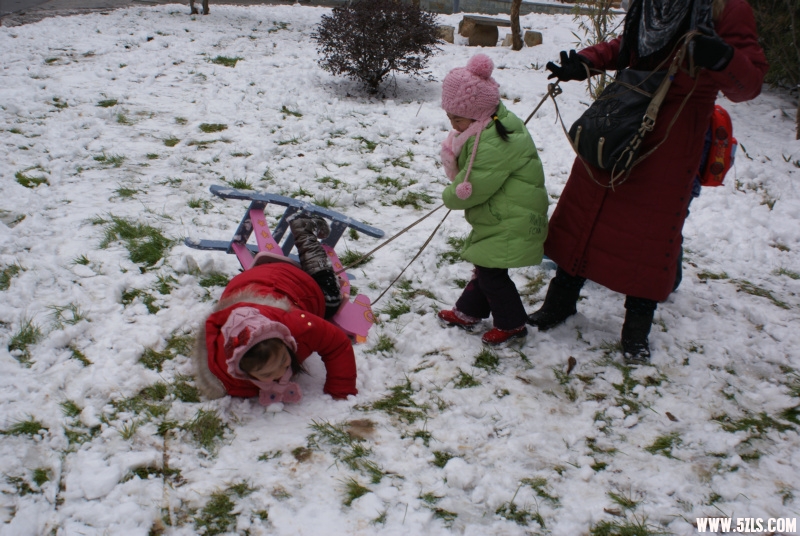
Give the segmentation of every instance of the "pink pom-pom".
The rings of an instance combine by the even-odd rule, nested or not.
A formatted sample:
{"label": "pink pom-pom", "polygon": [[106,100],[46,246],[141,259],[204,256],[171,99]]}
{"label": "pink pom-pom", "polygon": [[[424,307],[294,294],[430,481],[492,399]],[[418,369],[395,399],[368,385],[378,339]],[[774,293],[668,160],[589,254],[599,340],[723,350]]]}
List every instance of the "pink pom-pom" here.
{"label": "pink pom-pom", "polygon": [[483,79],[488,79],[491,75],[494,66],[492,61],[486,54],[477,54],[470,59],[467,64],[467,70]]}
{"label": "pink pom-pom", "polygon": [[470,197],[472,191],[472,187],[470,182],[463,182],[456,187],[456,194],[460,199],[464,200]]}

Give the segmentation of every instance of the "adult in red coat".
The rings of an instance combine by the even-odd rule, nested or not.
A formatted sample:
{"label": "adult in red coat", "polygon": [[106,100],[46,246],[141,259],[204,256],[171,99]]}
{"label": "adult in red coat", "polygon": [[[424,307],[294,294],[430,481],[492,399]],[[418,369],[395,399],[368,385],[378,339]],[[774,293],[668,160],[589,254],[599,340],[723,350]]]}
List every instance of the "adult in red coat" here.
{"label": "adult in red coat", "polygon": [[[317,352],[325,365],[327,374],[323,390],[334,398],[341,399],[357,394],[355,357],[350,339],[337,327],[325,320],[325,299],[318,283],[304,271],[290,263],[281,262],[256,266],[237,275],[230,281],[213,311],[207,318],[198,338],[194,358],[198,386],[205,396],[213,399],[228,395],[242,397],[257,397],[264,406],[277,401],[297,401],[299,397],[299,386],[287,380],[313,352]],[[278,339],[290,350],[280,371],[272,378],[263,379],[240,368],[240,363],[247,351],[257,343],[267,339]]]}
{"label": "adult in red coat", "polygon": [[[648,362],[650,355],[648,337],[657,303],[666,299],[673,289],[681,251],[682,229],[702,153],[704,138],[719,90],[734,103],[755,98],[759,94],[768,65],[758,42],[755,22],[751,7],[745,0],[633,0],[627,12],[622,37],[581,50],[561,53],[561,66],[551,62],[546,67],[560,80],[586,80],[588,67],[596,72],[622,69],[653,70],[669,63],[679,41],[691,28],[701,32],[693,38],[686,60],[677,74],[660,109],[655,129],[644,139],[641,155],[661,143],[653,153],[634,167],[624,183],[609,187],[609,174],[577,158],[550,221],[544,253],[559,265],[542,307],[529,316],[529,323],[545,330],[559,324],[575,313],[579,291],[587,278],[626,296],[626,313],[621,340],[623,352],[629,362]],[[690,74],[690,58],[696,70]]]}

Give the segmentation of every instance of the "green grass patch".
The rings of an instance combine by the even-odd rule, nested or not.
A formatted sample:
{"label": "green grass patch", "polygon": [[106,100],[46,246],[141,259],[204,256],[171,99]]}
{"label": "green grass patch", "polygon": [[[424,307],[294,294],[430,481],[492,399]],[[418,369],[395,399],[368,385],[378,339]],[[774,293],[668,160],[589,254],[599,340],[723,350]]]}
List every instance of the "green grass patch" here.
{"label": "green grass patch", "polygon": [[258,457],[258,461],[268,461],[274,459],[280,458],[283,454],[282,451],[278,450],[279,451],[272,451],[266,452],[262,454]]}
{"label": "green grass patch", "polygon": [[194,524],[201,534],[208,536],[223,534],[232,531],[236,523],[236,516],[233,512],[235,504],[227,492],[221,491],[213,493],[210,497],[209,500],[195,519]]}
{"label": "green grass patch", "polygon": [[39,487],[40,487],[44,484],[50,480],[49,470],[45,468],[37,468],[33,470],[32,478],[33,482]]}
{"label": "green grass patch", "polygon": [[546,489],[548,485],[547,480],[543,477],[536,477],[534,478],[530,478],[522,479],[521,484],[528,486],[532,489],[537,496],[549,502],[554,506],[558,506],[560,502],[559,498],[549,493]]}
{"label": "green grass patch", "polygon": [[211,272],[199,279],[199,285],[204,288],[213,287],[224,287],[230,282],[230,278],[226,275],[220,272]]}
{"label": "green grass patch", "polygon": [[667,536],[672,533],[660,531],[648,524],[645,518],[639,519],[634,517],[633,519],[629,519],[609,521],[604,520],[590,527],[589,536]]}
{"label": "green grass patch", "polygon": [[427,405],[420,405],[415,402],[412,397],[414,393],[410,381],[407,377],[405,383],[390,388],[390,394],[372,404],[371,409],[379,411],[383,411],[398,418],[412,425],[415,421],[426,418]]}
{"label": "green grass patch", "polygon": [[474,358],[473,366],[487,371],[488,372],[493,372],[497,370],[500,362],[498,355],[489,349],[485,348]]}
{"label": "green grass patch", "polygon": [[215,64],[233,68],[235,67],[238,61],[243,60],[243,58],[239,57],[232,57],[220,56],[218,55],[210,61]]}
{"label": "green grass patch", "polygon": [[101,247],[106,248],[112,241],[121,240],[128,250],[131,261],[138,264],[143,264],[148,267],[155,265],[176,242],[164,236],[161,230],[149,225],[136,222],[123,218],[112,216],[111,223],[107,225]]}
{"label": "green grass patch", "polygon": [[110,166],[117,168],[121,166],[125,159],[125,156],[121,155],[114,154],[110,155],[103,154],[93,157],[93,160],[102,164]]}
{"label": "green grass patch", "polygon": [[176,398],[186,403],[199,403],[200,399],[199,392],[197,388],[189,382],[191,378],[187,376],[177,376],[172,386],[172,390]]}
{"label": "green grass patch", "polygon": [[99,101],[96,105],[96,106],[100,107],[107,108],[115,106],[118,102],[117,99],[107,99]]}
{"label": "green grass patch", "polygon": [[345,481],[345,494],[344,505],[349,507],[355,500],[364,495],[371,492],[371,490],[362,485],[352,478],[350,478]]}
{"label": "green grass patch", "polygon": [[0,272],[0,291],[6,290],[10,287],[11,279],[20,273],[21,269],[22,268],[18,265],[15,264],[4,267]]}
{"label": "green grass patch", "polygon": [[29,347],[37,343],[43,338],[43,334],[39,326],[34,323],[31,319],[23,318],[22,317],[19,330],[10,337],[7,348],[10,353],[24,366],[29,367],[32,363],[31,353]]}
{"label": "green grass patch", "polygon": [[187,204],[190,208],[202,210],[204,214],[208,212],[213,206],[211,202],[205,199],[195,198],[190,198]]}
{"label": "green grass patch", "polygon": [[181,428],[189,433],[194,441],[208,452],[213,453],[215,449],[217,441],[223,438],[228,427],[221,419],[215,410],[207,411],[200,409],[193,420],[184,424]]}
{"label": "green grass patch", "polygon": [[30,176],[21,171],[15,173],[15,178],[18,183],[24,187],[32,189],[43,184],[49,185],[49,182],[46,177],[41,176],[37,177]]}
{"label": "green grass patch", "polygon": [[672,454],[672,449],[678,447],[682,442],[680,435],[676,432],[674,432],[657,437],[651,445],[643,449],[653,455],[660,454],[668,458],[675,458]]}
{"label": "green grass patch", "polygon": [[330,176],[326,176],[315,180],[316,182],[327,185],[331,189],[335,190],[344,185],[344,182],[338,179],[336,179]]}
{"label": "green grass patch", "polygon": [[459,369],[459,373],[454,380],[454,384],[455,388],[460,389],[469,388],[481,385],[481,382],[476,379],[471,375]]}
{"label": "green grass patch", "polygon": [[134,195],[138,193],[137,189],[125,187],[121,187],[113,191],[117,196],[124,199],[133,197]]}
{"label": "green grass patch", "polygon": [[160,274],[157,278],[157,282],[154,289],[162,295],[166,295],[170,294],[173,289],[178,283],[177,279],[176,279],[170,275],[166,275]]}
{"label": "green grass patch", "polygon": [[30,494],[34,494],[41,493],[41,491],[33,489],[27,481],[23,477],[17,476],[6,476],[6,480],[9,485],[13,486],[18,496],[25,496]]}
{"label": "green grass patch", "polygon": [[211,133],[224,131],[228,128],[226,124],[208,123],[203,123],[198,126],[200,130],[205,133]]}
{"label": "green grass patch", "polygon": [[288,109],[287,106],[283,105],[280,110],[282,114],[290,115],[296,117],[301,117],[304,115],[298,111]]}
{"label": "green grass patch", "polygon": [[773,272],[777,275],[784,275],[792,279],[796,280],[800,280],[800,273],[790,270],[784,268],[780,268]]}
{"label": "green grass patch", "polygon": [[379,484],[385,473],[377,464],[368,458],[372,451],[364,444],[365,440],[357,435],[348,432],[346,423],[336,425],[323,421],[312,421],[311,427],[315,432],[309,438],[309,444],[317,444],[322,441],[332,446],[331,455],[338,461],[355,471],[359,471],[370,477],[373,484]]}
{"label": "green grass patch", "polygon": [[724,272],[718,273],[710,272],[705,270],[698,273],[697,276],[701,281],[716,280],[724,280],[729,279],[728,274]]}
{"label": "green grass patch", "polygon": [[153,314],[157,313],[160,309],[155,303],[156,299],[152,294],[140,289],[131,289],[123,292],[121,299],[121,303],[126,306],[135,302],[138,297],[146,307],[149,313]]}
{"label": "green grass patch", "polygon": [[383,309],[379,311],[381,315],[382,314],[387,314],[391,321],[402,315],[410,312],[411,308],[409,304],[404,302],[393,301]]}
{"label": "green grass patch", "polygon": [[76,418],[81,414],[82,410],[74,401],[70,400],[65,400],[58,405],[62,408],[62,413],[69,418]]}
{"label": "green grass patch", "polygon": [[254,185],[245,179],[235,179],[228,181],[226,181],[228,185],[234,188],[242,190],[254,190]]}
{"label": "green grass patch", "polygon": [[343,266],[349,268],[354,268],[365,265],[367,263],[373,260],[373,256],[369,255],[362,259],[364,257],[364,253],[347,248],[339,257],[340,260]]}
{"label": "green grass patch", "polygon": [[66,325],[75,325],[84,320],[90,321],[84,312],[82,312],[76,304],[69,304],[65,306],[49,306],[48,308],[53,311],[54,323],[58,329],[62,329],[66,323]]}
{"label": "green grass patch", "polygon": [[334,208],[338,206],[337,199],[332,196],[326,196],[314,196],[313,201],[314,204],[321,207],[330,209]]}
{"label": "green grass patch", "polygon": [[781,422],[763,412],[756,415],[749,414],[737,419],[732,418],[727,415],[717,416],[712,419],[720,424],[723,430],[730,433],[741,432],[747,432],[748,436],[748,440],[755,439],[763,439],[768,432],[772,430],[783,432],[791,430],[796,427],[792,424]]}
{"label": "green grass patch", "polygon": [[463,250],[466,240],[466,236],[453,237],[452,236],[447,238],[446,243],[450,246],[450,250],[440,254],[441,262],[445,262],[448,264],[454,264],[462,261],[461,252]]}
{"label": "green grass patch", "polygon": [[447,452],[441,451],[433,451],[434,458],[433,465],[439,468],[444,468],[448,461],[454,457],[453,455]]}
{"label": "green grass patch", "polygon": [[72,345],[67,348],[70,350],[70,358],[78,361],[84,366],[88,366],[93,364],[85,355],[84,353]]}
{"label": "green grass patch", "polygon": [[42,430],[48,431],[49,429],[43,424],[31,416],[29,415],[25,420],[17,421],[9,428],[0,432],[5,435],[13,435],[17,436],[24,435],[33,436],[37,434]]}
{"label": "green grass patch", "polygon": [[737,290],[754,296],[767,298],[777,306],[784,309],[790,309],[790,306],[784,302],[779,300],[768,290],[758,286],[745,280],[735,280],[734,283],[736,284]]}
{"label": "green grass patch", "polygon": [[352,138],[354,139],[361,142],[365,149],[369,152],[373,152],[377,146],[377,142],[373,142],[363,137],[358,136],[360,137],[356,137]]}
{"label": "green grass patch", "polygon": [[625,510],[634,510],[637,508],[641,501],[637,501],[632,498],[632,496],[626,496],[613,492],[608,492],[607,494],[610,499],[621,507]]}
{"label": "green grass patch", "polygon": [[373,354],[381,353],[388,354],[395,350],[395,344],[393,339],[389,336],[383,333],[378,336],[378,340],[375,345],[370,348],[366,353]]}
{"label": "green grass patch", "polygon": [[523,296],[529,297],[538,294],[541,289],[548,285],[549,279],[545,272],[539,272],[533,277],[527,277],[527,281],[520,294]]}
{"label": "green grass patch", "polygon": [[165,146],[169,147],[173,147],[178,144],[181,140],[173,136],[170,137],[165,139],[164,138],[164,142]]}
{"label": "green grass patch", "polygon": [[420,209],[423,208],[423,204],[429,204],[433,202],[433,197],[426,193],[420,192],[407,192],[390,203],[393,205],[401,207],[411,206],[416,209]]}

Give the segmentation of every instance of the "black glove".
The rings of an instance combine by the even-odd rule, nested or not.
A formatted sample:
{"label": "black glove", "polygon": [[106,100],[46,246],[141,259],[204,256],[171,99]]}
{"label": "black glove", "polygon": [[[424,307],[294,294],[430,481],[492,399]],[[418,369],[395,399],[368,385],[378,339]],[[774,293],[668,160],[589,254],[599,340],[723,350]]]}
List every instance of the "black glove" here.
{"label": "black glove", "polygon": [[727,67],[733,56],[734,52],[733,47],[728,44],[718,35],[713,30],[705,29],[703,34],[695,36],[693,39],[694,50],[693,55],[694,63],[698,66],[714,71],[720,71]]}
{"label": "black glove", "polygon": [[560,81],[568,81],[572,80],[583,81],[588,77],[587,70],[585,66],[592,67],[591,61],[580,55],[573,49],[568,54],[565,50],[560,52],[560,66],[551,61],[546,64],[546,69],[552,72],[547,79],[557,78]]}

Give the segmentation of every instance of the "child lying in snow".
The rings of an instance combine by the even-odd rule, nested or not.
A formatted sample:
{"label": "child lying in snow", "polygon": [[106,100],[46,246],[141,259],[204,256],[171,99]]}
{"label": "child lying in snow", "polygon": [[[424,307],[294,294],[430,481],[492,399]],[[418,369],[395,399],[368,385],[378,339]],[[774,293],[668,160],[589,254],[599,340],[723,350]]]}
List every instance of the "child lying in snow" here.
{"label": "child lying in snow", "polygon": [[301,269],[290,261],[257,265],[232,278],[198,336],[194,358],[198,386],[202,394],[212,400],[227,395],[242,397],[258,397],[262,406],[278,402],[298,402],[302,396],[299,386],[291,380],[293,374],[305,372],[302,362],[315,351],[320,355],[327,371],[324,392],[337,399],[357,394],[355,357],[350,340],[344,332],[326,320],[335,313],[341,300],[338,281],[328,258],[317,239],[327,237],[328,227],[324,219],[307,216],[301,212],[289,222],[300,257]]}

